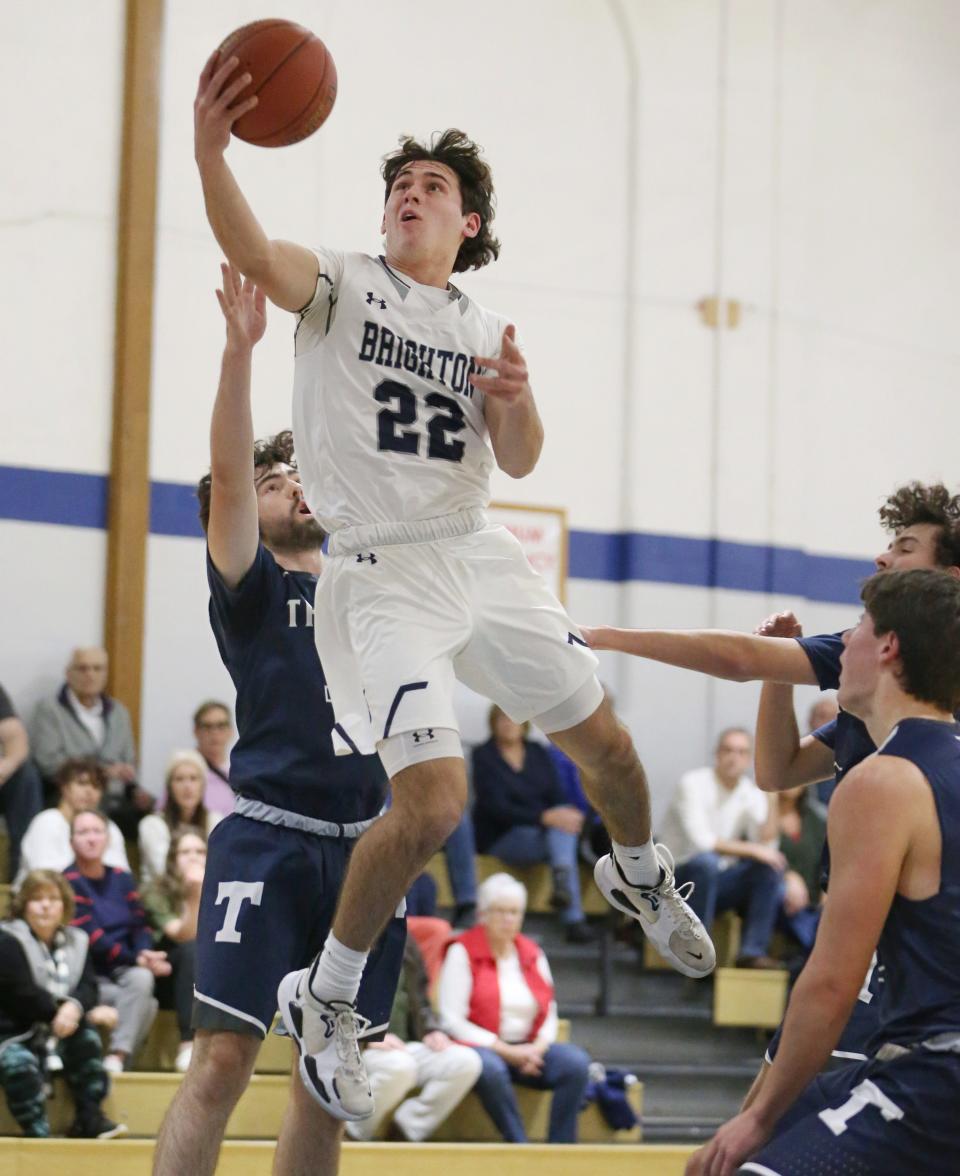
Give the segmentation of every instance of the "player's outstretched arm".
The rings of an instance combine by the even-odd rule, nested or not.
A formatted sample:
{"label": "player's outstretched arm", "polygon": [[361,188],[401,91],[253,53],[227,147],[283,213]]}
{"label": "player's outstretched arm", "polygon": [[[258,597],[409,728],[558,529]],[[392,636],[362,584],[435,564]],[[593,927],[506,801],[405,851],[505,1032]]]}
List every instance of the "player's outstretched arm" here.
{"label": "player's outstretched arm", "polygon": [[246,73],[227,85],[231,74],[238,64],[237,57],[220,61],[216,51],[208,60],[200,77],[194,106],[195,126],[195,156],[201,179],[208,219],[217,241],[230,262],[244,275],[256,283],[275,304],[289,311],[299,311],[312,300],[317,281],[318,263],[313,251],[290,242],[269,239],[253,213],[224,157],[233,123],[257,103],[256,95],[237,104],[235,100],[250,79]]}
{"label": "player's outstretched arm", "polygon": [[542,449],[544,432],[529,382],[527,369],[523,354],[515,340],[515,327],[511,324],[504,330],[500,355],[496,357],[474,357],[477,364],[494,374],[472,377],[473,385],[485,393],[484,415],[498,467],[513,478],[523,478],[535,468]]}
{"label": "player's outstretched arm", "polygon": [[258,512],[253,463],[254,437],[251,407],[251,373],[253,348],[263,335],[266,325],[265,295],[248,279],[243,279],[237,267],[224,263],[222,269],[222,288],[215,292],[226,322],[227,337],[221,364],[221,374],[211,421],[211,495],[207,539],[211,560],[228,587],[236,587],[253,562],[259,542]]}
{"label": "player's outstretched arm", "polygon": [[758,712],[755,742],[755,779],[760,788],[768,792],[776,792],[830,779],[834,773],[833,750],[812,735],[800,737],[794,707],[792,686],[767,682],[762,688]]}
{"label": "player's outstretched arm", "polygon": [[817,681],[810,662],[800,645],[792,638],[765,637],[723,630],[654,630],[580,626],[581,633],[592,649],[618,651],[728,680],[742,682],[759,680],[801,685],[816,685]]}

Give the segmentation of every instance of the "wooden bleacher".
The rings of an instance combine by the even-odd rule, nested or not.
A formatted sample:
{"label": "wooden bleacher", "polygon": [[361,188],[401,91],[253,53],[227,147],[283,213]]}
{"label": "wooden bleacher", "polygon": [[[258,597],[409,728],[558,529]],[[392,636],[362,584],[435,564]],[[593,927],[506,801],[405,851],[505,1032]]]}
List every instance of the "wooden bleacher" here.
{"label": "wooden bleacher", "polygon": [[[612,1148],[601,1145],[508,1145],[357,1143],[344,1144],[339,1176],[406,1176],[485,1176],[494,1168],[498,1176],[657,1176],[681,1176],[694,1147],[682,1145],[646,1145]],[[154,1141],[121,1139],[101,1142],[92,1141],[0,1139],[0,1172],[10,1176],[150,1176]],[[225,1142],[217,1170],[218,1176],[266,1176],[270,1171],[273,1153],[272,1142]]]}

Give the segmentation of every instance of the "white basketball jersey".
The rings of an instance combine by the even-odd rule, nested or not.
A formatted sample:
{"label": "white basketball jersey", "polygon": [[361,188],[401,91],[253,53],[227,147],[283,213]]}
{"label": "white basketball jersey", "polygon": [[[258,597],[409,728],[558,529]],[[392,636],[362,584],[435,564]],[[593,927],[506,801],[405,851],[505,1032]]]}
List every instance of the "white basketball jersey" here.
{"label": "white basketball jersey", "polygon": [[295,447],[306,499],[322,526],[331,532],[345,526],[424,519],[487,505],[494,458],[483,414],[484,394],[471,383],[476,355],[498,356],[507,320],[482,308],[457,290],[424,286],[391,269],[381,257],[317,249],[320,273],[314,299],[300,315],[296,331],[293,421]]}

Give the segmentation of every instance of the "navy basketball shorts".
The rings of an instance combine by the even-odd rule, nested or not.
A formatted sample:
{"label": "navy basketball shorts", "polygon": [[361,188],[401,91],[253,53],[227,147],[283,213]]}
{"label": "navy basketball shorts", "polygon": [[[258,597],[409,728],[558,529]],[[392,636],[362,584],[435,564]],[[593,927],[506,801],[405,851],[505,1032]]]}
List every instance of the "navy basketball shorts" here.
{"label": "navy basketball shorts", "polygon": [[[330,928],[354,840],[330,838],[230,814],[210,834],[198,925],[192,1022],[194,1028],[241,1032],[265,1037],[277,1011],[277,987],[284,974],[307,966],[322,947]],[[407,923],[403,916],[393,918],[370,954],[358,993],[357,1011],[371,1022],[369,1038],[382,1037],[388,1023],[402,962]]]}
{"label": "navy basketball shorts", "polygon": [[773,1139],[738,1170],[762,1176],[905,1176],[959,1176],[960,1165],[960,1055],[917,1049],[894,1060],[858,1062],[816,1078],[781,1122]]}

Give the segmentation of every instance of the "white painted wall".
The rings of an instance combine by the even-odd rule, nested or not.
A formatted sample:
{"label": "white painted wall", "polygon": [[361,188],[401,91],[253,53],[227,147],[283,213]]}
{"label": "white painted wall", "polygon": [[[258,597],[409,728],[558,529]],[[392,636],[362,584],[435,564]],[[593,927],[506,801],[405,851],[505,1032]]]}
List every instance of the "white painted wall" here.
{"label": "white painted wall", "polygon": [[[906,478],[954,480],[960,351],[957,347],[960,155],[954,124],[960,101],[960,12],[952,0],[490,0],[481,14],[434,0],[368,0],[363,4],[277,0],[270,13],[302,21],[327,40],[339,68],[340,92],[330,123],[305,144],[272,152],[235,143],[229,159],[270,234],[376,251],[382,193],[376,165],[400,134],[460,125],[484,144],[496,172],[503,257],[490,271],[461,278],[469,293],[514,317],[523,336],[549,439],[540,468],[522,484],[497,479],[497,497],[567,507],[574,528],[719,537],[866,557],[880,545],[875,509]],[[18,167],[0,193],[0,259],[6,279],[1,464],[103,472],[108,464],[116,185],[124,7],[116,0],[74,6],[55,0],[41,9],[15,5],[4,77],[4,147]],[[223,332],[214,299],[219,255],[206,224],[192,156],[192,98],[203,59],[230,29],[264,14],[252,0],[168,0],[164,40],[151,477],[190,483],[207,467],[207,428]],[[95,532],[0,522],[0,541],[32,574],[0,578],[3,636],[0,680],[26,703],[58,676],[67,645],[100,633],[104,542]],[[200,696],[227,690],[206,623],[201,544],[153,536],[149,552],[143,727],[145,781],[154,787],[166,753],[189,738],[189,715]],[[603,667],[649,763],[658,803],[679,772],[706,757],[718,726],[751,720],[757,694],[751,688],[709,684],[659,667],[606,659]],[[642,625],[751,625],[780,603],[756,594],[639,583],[623,587],[584,580],[570,585],[570,611],[583,622],[614,618]],[[289,422],[291,323],[276,311],[254,368],[257,430],[270,433]],[[704,327],[695,303],[717,293],[742,304],[741,326],[719,334]],[[841,627],[853,610],[796,601],[811,631]],[[28,61],[26,49],[42,45],[43,70]]]}

